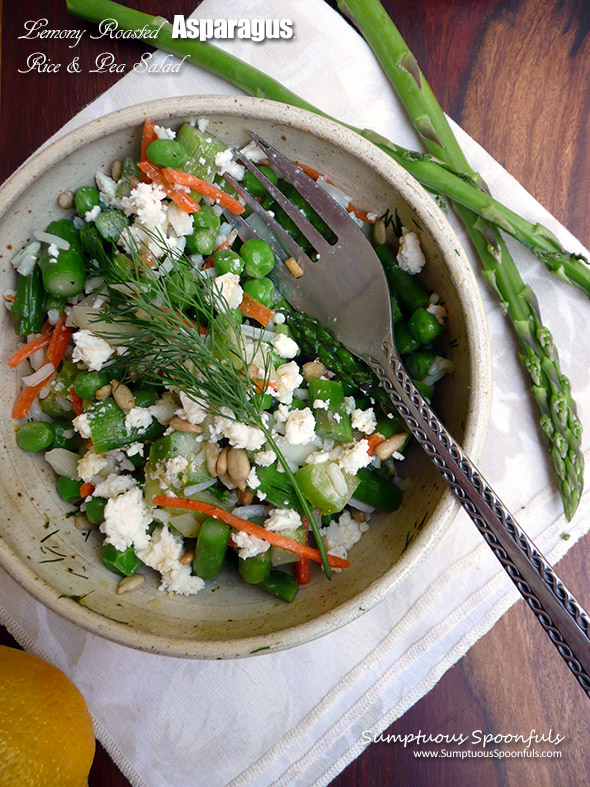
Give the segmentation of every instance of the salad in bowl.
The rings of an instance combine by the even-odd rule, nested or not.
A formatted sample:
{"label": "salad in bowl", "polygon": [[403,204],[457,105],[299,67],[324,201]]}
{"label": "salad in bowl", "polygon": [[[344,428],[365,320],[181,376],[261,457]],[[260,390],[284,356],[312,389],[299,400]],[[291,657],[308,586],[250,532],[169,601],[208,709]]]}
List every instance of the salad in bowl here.
{"label": "salad in bowl", "polygon": [[[392,540],[401,564],[428,517],[416,518],[416,485],[425,483],[419,460],[405,459],[409,433],[373,374],[312,318],[291,308],[272,279],[275,266],[285,264],[297,276],[297,261],[278,254],[274,238],[241,240],[231,218],[239,214],[265,238],[258,218],[249,211],[223,176],[230,174],[295,236],[298,230],[257,180],[234,159],[238,148],[329,238],[329,229],[265,157],[265,152],[206,113],[168,121],[154,112],[136,127],[137,149],[104,159],[94,171],[56,191],[57,216],[38,226],[10,259],[16,281],[2,292],[16,336],[7,365],[20,373],[19,389],[11,404],[16,444],[23,454],[38,454],[62,504],[62,520],[86,559],[66,568],[71,575],[86,578],[100,570],[101,605],[141,611],[139,628],[149,628],[146,605],[162,602],[173,619],[175,605],[182,605],[182,616],[207,619],[217,591],[239,598],[238,605],[276,604],[286,617],[309,593],[316,612],[293,616],[295,625],[315,619],[325,600],[368,560],[362,543]],[[444,375],[455,377],[445,325],[455,319],[447,282],[440,288],[428,270],[439,258],[419,217],[394,203],[366,203],[314,156],[293,150],[292,158],[343,206],[371,238],[387,273],[398,347],[421,392],[429,398]],[[51,520],[39,544],[41,564],[60,570],[70,559]],[[61,593],[68,602],[113,618],[93,605],[94,587],[86,593]],[[381,523],[385,517],[392,520],[392,530],[384,540]],[[234,623],[224,595],[226,621]],[[86,544],[93,546],[90,565]]]}

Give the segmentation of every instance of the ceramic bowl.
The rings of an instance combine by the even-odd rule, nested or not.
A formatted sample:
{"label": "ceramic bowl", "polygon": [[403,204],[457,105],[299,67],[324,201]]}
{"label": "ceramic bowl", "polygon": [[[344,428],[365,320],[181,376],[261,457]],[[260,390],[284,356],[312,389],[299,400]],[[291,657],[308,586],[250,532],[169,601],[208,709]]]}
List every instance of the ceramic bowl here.
{"label": "ceramic bowl", "polygon": [[[56,496],[54,473],[41,456],[28,454],[17,448],[10,412],[21,385],[18,373],[6,372],[0,379],[1,435],[0,566],[47,607],[86,630],[133,648],[184,657],[233,658],[291,647],[327,633],[353,620],[390,593],[403,592],[403,582],[434,548],[458,511],[455,499],[416,444],[403,464],[403,473],[414,481],[397,513],[374,516],[370,529],[351,551],[352,568],[326,581],[318,571],[290,606],[225,573],[195,597],[169,596],[158,591],[158,577],[146,568],[147,582],[139,589],[123,595],[116,595],[117,577],[102,566],[100,533],[93,531],[87,539],[65,515],[72,509]],[[230,144],[246,144],[248,128],[256,131],[287,155],[322,171],[355,200],[357,207],[375,212],[396,211],[404,225],[418,229],[428,262],[423,274],[429,286],[440,295],[448,310],[448,354],[457,369],[437,386],[435,405],[447,425],[475,460],[481,451],[488,416],[490,373],[488,334],[478,288],[466,257],[443,214],[417,182],[380,150],[350,131],[324,118],[262,99],[221,96],[192,96],[137,105],[101,118],[63,137],[27,161],[1,188],[0,248],[1,290],[16,284],[9,258],[52,220],[65,215],[55,202],[58,192],[91,184],[98,169],[109,172],[112,161],[128,154],[139,156],[141,127],[145,117],[175,128],[188,119],[208,117],[210,132]],[[7,310],[1,312],[3,364],[17,346]],[[48,546],[66,557],[49,563]]]}

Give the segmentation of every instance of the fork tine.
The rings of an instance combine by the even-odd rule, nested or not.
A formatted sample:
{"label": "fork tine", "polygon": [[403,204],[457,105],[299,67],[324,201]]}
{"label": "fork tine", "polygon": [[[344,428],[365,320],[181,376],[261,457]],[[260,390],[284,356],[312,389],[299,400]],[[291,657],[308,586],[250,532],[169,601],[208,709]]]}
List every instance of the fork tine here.
{"label": "fork tine", "polygon": [[251,172],[286,213],[318,253],[328,254],[332,246],[326,240],[311,223],[301,212],[281,191],[278,187],[274,184],[243,154],[239,151],[236,151],[236,159]]}
{"label": "fork tine", "polygon": [[288,232],[261,206],[259,202],[236,181],[229,175],[225,173],[224,178],[236,191],[244,200],[249,207],[264,220],[264,222],[291,256],[295,257],[299,262],[304,264],[311,263],[310,259],[304,251]]}
{"label": "fork tine", "polygon": [[337,236],[344,234],[348,237],[363,232],[352,220],[349,213],[340,205],[315,181],[296,165],[254,132],[248,131],[251,137],[267,156],[270,162],[280,170],[286,180],[290,182]]}

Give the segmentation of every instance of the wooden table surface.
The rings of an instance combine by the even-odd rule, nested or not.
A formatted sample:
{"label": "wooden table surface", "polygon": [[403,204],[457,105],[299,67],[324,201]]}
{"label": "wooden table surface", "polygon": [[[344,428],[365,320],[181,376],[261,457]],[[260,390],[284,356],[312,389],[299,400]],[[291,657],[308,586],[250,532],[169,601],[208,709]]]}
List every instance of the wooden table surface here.
{"label": "wooden table surface", "polygon": [[[589,212],[590,190],[590,35],[590,6],[586,0],[412,0],[384,0],[386,6],[417,57],[444,109],[525,185],[528,190],[588,246],[590,242]],[[336,787],[396,785],[530,785],[558,787],[587,783],[590,776],[590,705],[521,601],[442,678],[436,687],[387,730],[388,734],[435,733],[524,733],[554,730],[564,736],[561,759],[415,759],[412,747],[383,743],[373,744],[334,781]],[[42,50],[55,62],[69,62],[67,41],[19,41],[26,20],[49,16],[52,28],[79,28],[82,23],[69,17],[61,0],[5,0],[2,12],[1,131],[0,181],[6,178],[23,160],[82,107],[120,78],[115,74],[18,74],[27,53]],[[590,534],[575,545],[559,565],[560,574],[585,606],[590,608]],[[128,784],[99,745],[90,778],[90,787],[121,787]],[[126,4],[154,13],[190,13],[197,0],[128,0]],[[135,43],[110,41],[108,45],[119,63],[133,64],[147,47]],[[92,42],[86,37],[82,60],[89,65],[104,48],[104,42]],[[1,626],[0,643],[15,644]]]}

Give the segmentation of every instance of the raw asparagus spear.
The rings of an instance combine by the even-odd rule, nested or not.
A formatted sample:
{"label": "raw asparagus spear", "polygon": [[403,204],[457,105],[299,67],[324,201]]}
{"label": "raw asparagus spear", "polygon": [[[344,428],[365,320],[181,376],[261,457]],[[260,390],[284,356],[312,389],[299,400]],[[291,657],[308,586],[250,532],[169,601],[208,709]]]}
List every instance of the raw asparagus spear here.
{"label": "raw asparagus spear", "polygon": [[[498,231],[481,212],[479,218],[466,206],[454,204],[455,209],[465,225],[479,253],[487,280],[497,292],[517,334],[520,346],[520,359],[530,376],[533,395],[541,411],[540,423],[556,473],[556,480],[562,497],[566,518],[571,519],[579,502],[583,485],[583,458],[580,450],[581,428],[567,378],[561,372],[556,350],[549,330],[542,325],[540,312],[533,292],[523,281]],[[479,185],[483,199],[488,199],[485,184],[468,163],[441,108],[406,43],[378,0],[339,0],[339,8],[354,20],[380,62],[387,76],[407,110],[428,151]]]}
{"label": "raw asparagus spear", "polygon": [[[345,123],[340,123],[376,144],[408,171],[427,188],[438,192],[467,207],[483,218],[505,230],[534,253],[552,272],[590,297],[590,268],[583,256],[566,251],[552,233],[544,226],[529,222],[478,188],[472,177],[440,160],[436,156],[407,150],[369,129],[360,129]],[[108,18],[116,20],[119,29],[135,31],[140,39],[163,50],[183,57],[233,84],[251,95],[268,98],[295,106],[335,120],[264,73],[208,43],[189,39],[172,39],[172,26],[163,18],[133,10],[110,0],[67,0],[66,5],[71,13],[96,23]],[[419,130],[424,138],[439,139],[431,129],[429,117],[421,113],[419,117]],[[409,50],[399,66],[410,78],[419,73]]]}

